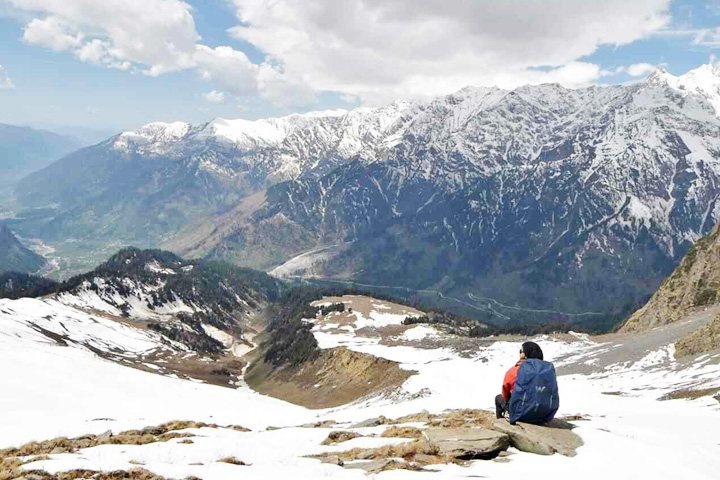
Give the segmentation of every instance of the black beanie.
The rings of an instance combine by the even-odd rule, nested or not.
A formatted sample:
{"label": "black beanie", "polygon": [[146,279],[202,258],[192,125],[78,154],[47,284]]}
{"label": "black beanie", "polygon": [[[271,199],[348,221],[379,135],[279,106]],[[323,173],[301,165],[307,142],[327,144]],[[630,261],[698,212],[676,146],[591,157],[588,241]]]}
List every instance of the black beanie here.
{"label": "black beanie", "polygon": [[527,359],[536,359],[543,360],[543,353],[539,345],[534,342],[529,341],[522,344],[522,349]]}

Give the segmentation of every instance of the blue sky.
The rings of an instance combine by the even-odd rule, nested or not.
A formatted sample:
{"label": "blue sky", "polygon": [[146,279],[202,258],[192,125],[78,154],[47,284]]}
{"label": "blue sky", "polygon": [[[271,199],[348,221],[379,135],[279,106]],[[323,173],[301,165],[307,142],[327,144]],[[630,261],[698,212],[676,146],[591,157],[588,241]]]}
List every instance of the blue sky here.
{"label": "blue sky", "polygon": [[[70,125],[119,130],[133,128],[148,122],[182,120],[200,124],[217,116],[228,118],[258,118],[305,111],[381,104],[402,97],[425,97],[451,92],[469,84],[512,88],[521,84],[557,81],[571,87],[639,81],[658,65],[677,76],[712,60],[720,45],[720,2],[654,0],[579,2],[517,0],[503,3],[466,0],[276,0],[272,2],[260,0],[142,0],[108,1],[100,8],[90,0],[0,0],[0,123],[47,127]],[[537,2],[543,10],[533,11]]]}

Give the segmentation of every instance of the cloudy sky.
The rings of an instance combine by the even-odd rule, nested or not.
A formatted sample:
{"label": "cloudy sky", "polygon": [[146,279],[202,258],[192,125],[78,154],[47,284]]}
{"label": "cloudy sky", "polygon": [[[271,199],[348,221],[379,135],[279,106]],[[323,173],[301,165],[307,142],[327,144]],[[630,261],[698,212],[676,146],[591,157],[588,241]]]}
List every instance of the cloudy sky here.
{"label": "cloudy sky", "polygon": [[382,104],[399,98],[431,96],[450,93],[470,84],[510,88],[529,83],[558,82],[569,87],[639,81],[659,66],[676,75],[713,60],[720,47],[720,0],[321,0],[0,0],[0,122],[44,127],[68,125],[124,130],[155,120],[202,122],[217,116],[229,118],[258,118],[312,110]]}

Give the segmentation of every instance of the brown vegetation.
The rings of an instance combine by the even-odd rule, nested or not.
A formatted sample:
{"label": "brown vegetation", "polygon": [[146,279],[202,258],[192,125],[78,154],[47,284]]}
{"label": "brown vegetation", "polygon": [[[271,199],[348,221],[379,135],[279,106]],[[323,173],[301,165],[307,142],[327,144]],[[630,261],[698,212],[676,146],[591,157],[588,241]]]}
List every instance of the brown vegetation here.
{"label": "brown vegetation", "polygon": [[387,389],[398,387],[415,372],[401,370],[398,363],[357,352],[341,347],[321,351],[315,360],[304,363],[298,367],[285,367],[277,370],[272,365],[261,360],[252,363],[246,374],[245,379],[252,388],[261,393],[310,408],[326,408],[339,406],[358,399],[364,396]]}
{"label": "brown vegetation", "polygon": [[165,480],[165,478],[143,469],[139,468],[126,471],[122,470],[107,472],[100,472],[89,470],[83,470],[79,469],[51,474],[41,470],[23,470],[20,468],[23,463],[19,461],[15,462],[8,462],[4,459],[0,461],[0,480],[10,480],[22,478],[32,478],[36,480],[73,480],[82,479],[105,480]]}
{"label": "brown vegetation", "polygon": [[229,457],[227,457],[217,460],[219,462],[231,464],[241,466],[247,466],[247,464],[233,456]]}
{"label": "brown vegetation", "polygon": [[690,400],[712,395],[720,392],[720,387],[716,388],[696,389],[681,389],[665,394],[658,399],[662,401],[668,400],[683,399],[690,399]]}
{"label": "brown vegetation", "polygon": [[[87,435],[70,439],[63,437],[37,442],[30,442],[19,447],[0,450],[0,480],[8,480],[21,477],[25,474],[20,468],[23,464],[47,459],[47,454],[73,453],[81,449],[102,445],[142,445],[158,442],[164,442],[174,439],[183,438],[180,443],[193,443],[187,438],[195,436],[189,433],[180,433],[176,431],[191,428],[220,428],[220,425],[188,421],[173,421],[158,426],[122,432],[115,435],[108,433],[100,435]],[[144,470],[121,471],[106,473],[101,473],[83,470],[76,470],[71,472],[58,473],[53,476],[41,471],[32,471],[40,479],[57,479],[62,480],[80,478],[150,480],[162,480],[162,478]],[[237,431],[250,431],[242,427],[233,425],[226,427]]]}
{"label": "brown vegetation", "polygon": [[[344,461],[363,460],[369,460],[389,458],[402,458],[406,460],[411,460],[418,455],[429,456],[438,456],[438,448],[424,441],[417,440],[415,441],[367,449],[357,448],[346,452],[332,453]],[[444,456],[441,462],[437,463],[445,463]]]}
{"label": "brown vegetation", "polygon": [[332,445],[345,442],[361,436],[363,436],[355,432],[343,431],[332,431],[328,436],[320,445]]}
{"label": "brown vegetation", "polygon": [[390,438],[394,437],[405,438],[422,438],[422,432],[420,429],[413,427],[404,427],[394,426],[385,430],[381,435],[381,437]]}

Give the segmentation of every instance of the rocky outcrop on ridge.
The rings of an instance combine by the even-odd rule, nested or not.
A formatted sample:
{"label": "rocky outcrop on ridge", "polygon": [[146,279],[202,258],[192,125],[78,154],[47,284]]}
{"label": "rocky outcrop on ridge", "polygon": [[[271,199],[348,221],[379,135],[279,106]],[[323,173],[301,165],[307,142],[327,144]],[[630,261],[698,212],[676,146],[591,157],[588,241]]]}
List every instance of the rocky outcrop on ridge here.
{"label": "rocky outcrop on ridge", "polygon": [[718,350],[720,350],[720,315],[716,315],[710,324],[705,325],[684,337],[675,344],[675,357],[680,358]]}
{"label": "rocky outcrop on ridge", "polygon": [[679,265],[671,275],[665,279],[647,304],[633,314],[621,328],[619,332],[628,333],[641,332],[663,325],[677,321],[700,308],[704,308],[720,302],[718,291],[720,287],[720,230],[717,226],[712,232],[701,239],[690,249]]}

